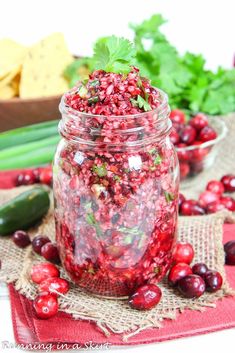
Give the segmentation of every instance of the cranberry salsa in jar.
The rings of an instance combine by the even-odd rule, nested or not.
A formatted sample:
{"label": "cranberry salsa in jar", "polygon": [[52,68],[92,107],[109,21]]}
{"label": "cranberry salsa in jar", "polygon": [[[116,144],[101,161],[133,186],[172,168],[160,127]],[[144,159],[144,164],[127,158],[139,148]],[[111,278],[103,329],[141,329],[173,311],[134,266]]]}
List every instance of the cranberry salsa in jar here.
{"label": "cranberry salsa in jar", "polygon": [[62,137],[56,152],[54,164],[54,184],[56,236],[62,264],[71,278],[77,285],[94,294],[109,297],[123,297],[129,295],[141,285],[153,281],[158,282],[164,277],[171,263],[172,249],[176,239],[179,175],[178,161],[174,148],[169,139],[171,124],[169,118],[169,108],[166,94],[158,89],[151,86],[149,80],[140,76],[139,70],[132,66],[127,74],[95,70],[86,81],[81,82],[62,97],[60,108],[62,116],[59,126],[59,130]]}

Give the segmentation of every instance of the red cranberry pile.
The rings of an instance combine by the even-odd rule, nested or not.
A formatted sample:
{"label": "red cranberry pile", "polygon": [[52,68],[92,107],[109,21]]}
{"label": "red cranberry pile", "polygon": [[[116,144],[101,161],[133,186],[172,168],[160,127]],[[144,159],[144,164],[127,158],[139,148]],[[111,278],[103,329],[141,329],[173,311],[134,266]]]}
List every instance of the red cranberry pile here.
{"label": "red cranberry pile", "polygon": [[[177,148],[177,152],[180,164],[180,176],[182,181],[187,177],[192,176],[202,171],[203,169],[206,156],[210,153],[211,147],[207,147],[199,148],[204,143],[216,139],[217,135],[216,131],[209,125],[207,117],[203,114],[199,113],[194,116],[186,123],[186,118],[184,112],[178,109],[171,111],[170,118],[173,124],[173,128],[170,137],[172,142]],[[190,146],[195,147],[189,150],[186,147]]]}
{"label": "red cranberry pile", "polygon": [[179,291],[184,297],[189,298],[197,298],[204,294],[205,291],[214,292],[218,290],[222,287],[223,281],[222,277],[219,272],[213,270],[209,270],[205,263],[197,263],[190,267],[192,261],[194,256],[194,251],[190,243],[178,243],[175,248],[173,255],[173,266],[170,270],[168,276],[168,281],[171,286],[177,287]]}
{"label": "red cranberry pile", "polygon": [[56,315],[58,311],[58,295],[62,295],[66,294],[69,290],[69,283],[67,280],[60,278],[60,273],[57,267],[50,263],[39,263],[41,264],[34,265],[31,270],[31,279],[34,283],[38,284],[38,296],[34,299],[33,304],[37,317],[41,319],[48,319]]}
{"label": "red cranberry pile", "polygon": [[44,184],[51,186],[52,182],[52,169],[51,165],[46,167],[41,167],[33,169],[31,169],[23,171],[19,174],[17,176],[15,180],[15,184],[16,186],[27,185],[31,185],[35,183],[39,183]]}
{"label": "red cranberry pile", "polygon": [[[58,147],[55,159],[56,174],[53,181],[54,185],[56,230],[56,236],[62,264],[74,282],[93,293],[109,296],[128,296],[154,276],[158,281],[163,278],[170,264],[172,249],[176,233],[178,197],[177,163],[174,150],[167,137],[167,124],[160,142],[154,137],[162,131],[162,124],[167,121],[168,107],[160,92],[151,86],[149,81],[141,77],[137,69],[133,69],[128,75],[123,75],[96,70],[85,83],[81,83],[66,94],[61,106],[62,118],[60,125],[61,133],[65,138]],[[163,112],[159,113],[157,108],[161,108],[164,104]],[[77,143],[69,143],[72,138]]]}
{"label": "red cranberry pile", "polygon": [[[57,247],[57,245],[51,242],[49,238],[46,236],[40,235],[38,235],[32,239],[32,247],[34,251],[38,254],[42,256],[47,260],[56,263],[60,263],[60,259]],[[20,230],[19,230],[15,232],[14,233],[12,237],[13,241],[18,247],[23,248],[24,248],[31,244],[31,241],[28,233],[24,231]]]}
{"label": "red cranberry pile", "polygon": [[208,182],[207,186],[205,191],[200,194],[198,201],[190,199],[191,200],[186,200],[182,194],[179,195],[179,213],[184,216],[188,216],[208,214],[217,212],[223,209],[226,209],[230,211],[235,212],[235,199],[232,197],[227,195],[227,193],[235,192],[235,175],[229,174],[222,177],[220,181],[214,180]]}

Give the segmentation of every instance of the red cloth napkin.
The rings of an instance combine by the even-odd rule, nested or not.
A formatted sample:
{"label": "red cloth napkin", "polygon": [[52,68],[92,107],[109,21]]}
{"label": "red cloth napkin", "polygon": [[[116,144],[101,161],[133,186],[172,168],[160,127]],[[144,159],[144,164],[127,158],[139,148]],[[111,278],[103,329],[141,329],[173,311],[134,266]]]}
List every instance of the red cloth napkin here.
{"label": "red cloth napkin", "polygon": [[[166,340],[191,336],[215,331],[235,327],[235,297],[229,297],[217,302],[217,309],[208,308],[203,312],[185,310],[184,313],[178,315],[177,320],[164,320],[162,329],[148,329],[129,339],[128,342],[123,342],[122,335],[112,334],[107,338],[94,323],[80,320],[75,320],[70,316],[62,312],[55,317],[46,321],[37,319],[32,308],[32,302],[21,295],[14,289],[13,285],[9,285],[10,296],[14,334],[17,343],[26,344],[35,342],[54,343],[54,349],[62,349],[56,344],[63,342],[71,345],[76,344],[87,345],[91,341],[98,344],[104,344],[108,342],[112,345],[129,345],[158,342]],[[7,179],[5,173],[0,173],[0,187],[11,187],[16,173],[7,172]],[[224,227],[224,243],[235,238],[235,225],[227,224]],[[226,266],[226,272],[231,286],[235,289],[235,268],[231,266]]]}

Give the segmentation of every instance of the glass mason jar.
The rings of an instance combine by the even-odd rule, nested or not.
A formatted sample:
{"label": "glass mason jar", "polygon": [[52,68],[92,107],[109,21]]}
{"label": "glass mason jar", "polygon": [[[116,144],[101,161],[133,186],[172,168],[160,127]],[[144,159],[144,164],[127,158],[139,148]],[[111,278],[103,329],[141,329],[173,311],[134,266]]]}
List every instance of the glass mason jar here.
{"label": "glass mason jar", "polygon": [[55,206],[56,237],[63,267],[75,283],[90,292],[108,297],[121,297],[129,295],[139,286],[150,281],[158,282],[163,278],[171,262],[172,249],[176,238],[177,227],[179,172],[177,156],[169,138],[171,127],[168,102],[166,94],[160,91],[162,100],[159,107],[153,111],[127,116],[110,116],[92,115],[74,110],[65,104],[65,97],[62,97],[60,108],[62,118],[59,124],[59,130],[62,137],[56,152],[53,169]]}

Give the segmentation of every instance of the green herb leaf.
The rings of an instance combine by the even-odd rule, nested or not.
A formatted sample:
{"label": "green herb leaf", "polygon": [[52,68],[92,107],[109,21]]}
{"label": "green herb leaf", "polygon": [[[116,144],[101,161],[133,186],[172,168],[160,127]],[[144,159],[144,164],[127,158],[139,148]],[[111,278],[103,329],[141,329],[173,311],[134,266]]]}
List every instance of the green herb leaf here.
{"label": "green herb leaf", "polygon": [[151,110],[151,106],[150,105],[144,98],[139,95],[138,94],[137,101],[139,108],[143,108],[145,112],[149,111]]}
{"label": "green herb leaf", "polygon": [[103,235],[102,229],[100,227],[99,223],[97,222],[93,213],[88,213],[85,218],[87,223],[95,228],[97,236],[100,237]]}
{"label": "green herb leaf", "polygon": [[164,191],[165,198],[167,202],[168,203],[174,200],[174,195],[173,194],[166,191]]}
{"label": "green herb leaf", "polygon": [[92,96],[94,97],[90,97],[88,100],[88,104],[90,104],[90,105],[98,102],[99,101],[99,97],[97,96]]}
{"label": "green herb leaf", "polygon": [[94,60],[96,69],[100,69],[107,72],[122,73],[127,73],[130,71],[130,67],[134,64],[135,49],[132,43],[128,39],[120,38],[113,36],[99,39],[96,43],[94,47]]}
{"label": "green herb leaf", "polygon": [[162,159],[160,155],[159,154],[155,157],[154,161],[154,165],[159,165],[162,161]]}
{"label": "green herb leaf", "polygon": [[107,170],[105,164],[104,164],[100,166],[94,165],[92,168],[93,172],[97,174],[99,177],[103,177],[107,175]]}

